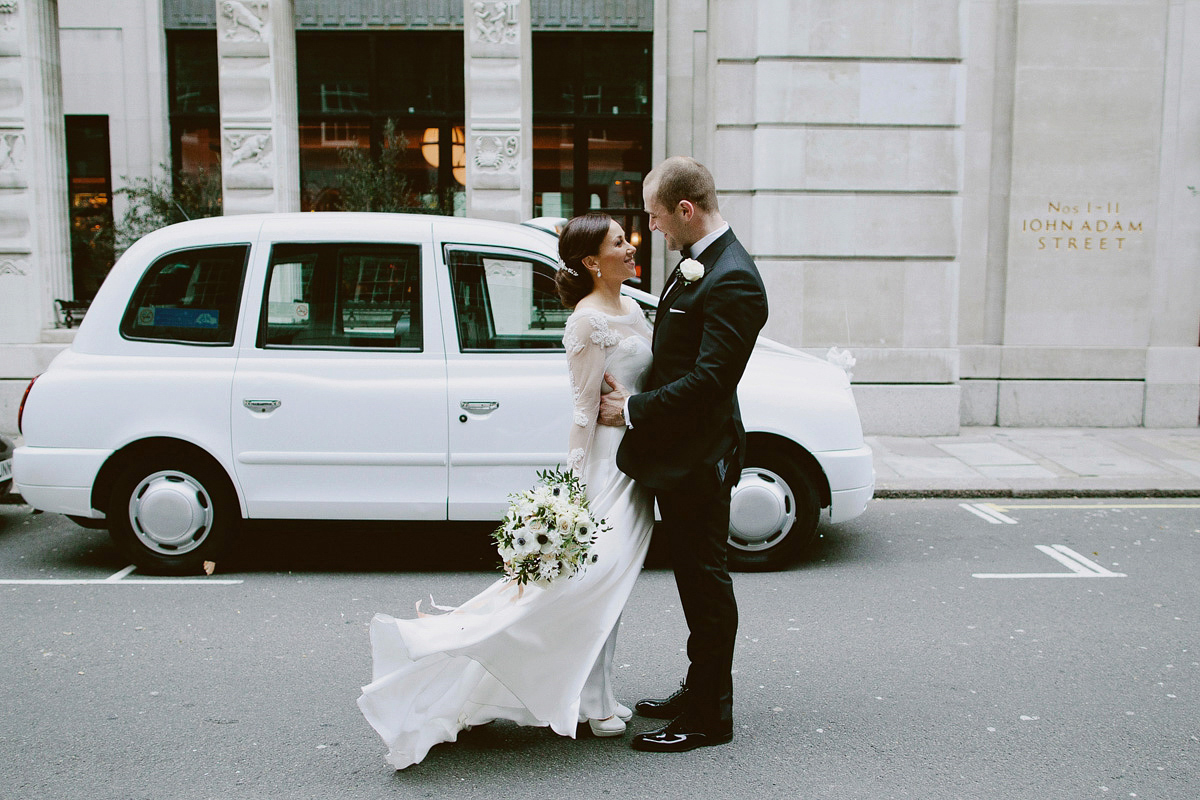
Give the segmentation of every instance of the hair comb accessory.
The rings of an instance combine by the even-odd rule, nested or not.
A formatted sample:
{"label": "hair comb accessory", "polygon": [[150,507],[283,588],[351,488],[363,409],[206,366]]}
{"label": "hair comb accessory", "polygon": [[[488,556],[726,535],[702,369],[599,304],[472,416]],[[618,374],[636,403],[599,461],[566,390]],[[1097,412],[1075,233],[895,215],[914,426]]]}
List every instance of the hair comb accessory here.
{"label": "hair comb accessory", "polygon": [[578,273],[573,268],[566,266],[565,262],[561,258],[558,261],[558,269],[566,272],[575,277],[578,277]]}

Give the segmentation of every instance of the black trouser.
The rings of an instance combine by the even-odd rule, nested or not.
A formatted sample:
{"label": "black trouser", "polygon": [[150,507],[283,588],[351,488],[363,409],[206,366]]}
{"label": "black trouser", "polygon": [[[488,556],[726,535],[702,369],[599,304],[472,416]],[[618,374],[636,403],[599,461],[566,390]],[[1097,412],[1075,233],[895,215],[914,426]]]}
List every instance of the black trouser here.
{"label": "black trouser", "polygon": [[676,489],[656,491],[663,527],[667,535],[677,586],[689,631],[687,650],[690,666],[686,680],[688,691],[688,716],[701,725],[724,725],[732,722],[732,665],[738,619],[732,583],[727,568],[727,548],[731,489],[737,482],[740,472],[733,452],[714,466],[695,470]]}

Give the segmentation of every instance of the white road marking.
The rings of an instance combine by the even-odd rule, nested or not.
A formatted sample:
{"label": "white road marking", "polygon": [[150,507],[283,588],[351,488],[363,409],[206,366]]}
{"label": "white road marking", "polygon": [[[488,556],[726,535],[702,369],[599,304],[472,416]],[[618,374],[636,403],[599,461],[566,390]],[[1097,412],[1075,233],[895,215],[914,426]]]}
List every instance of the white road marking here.
{"label": "white road marking", "polygon": [[993,524],[1018,524],[1017,520],[1011,518],[1000,512],[994,504],[986,503],[980,503],[974,504],[960,503],[959,506]]}
{"label": "white road marking", "polygon": [[1035,545],[1036,549],[1048,555],[1068,568],[1071,572],[1045,573],[974,573],[972,577],[986,579],[1065,578],[1124,578],[1126,574],[1113,572],[1088,559],[1065,545]]}
{"label": "white road marking", "polygon": [[105,579],[105,582],[114,582],[122,579],[131,573],[136,569],[136,565],[130,565]]}
{"label": "white road marking", "polygon": [[185,578],[140,578],[131,581],[125,578],[137,569],[135,565],[130,565],[106,578],[96,579],[0,579],[0,585],[169,585],[234,585],[244,583],[239,579]]}
{"label": "white road marking", "polygon": [[[1077,552],[1063,545],[1052,545],[1053,549],[1079,563],[1088,569],[1100,576],[1116,576],[1125,577],[1124,574],[1115,573],[1090,560]],[[1045,552],[1049,552],[1042,547],[1038,547]]]}
{"label": "white road marking", "polygon": [[243,580],[162,578],[164,579],[144,579],[113,581],[106,579],[0,579],[0,585],[117,585],[128,586],[151,585],[229,585],[242,584]]}
{"label": "white road marking", "polygon": [[1084,573],[1095,572],[1076,560],[1064,553],[1060,552],[1057,548],[1062,546],[1056,546],[1052,547],[1044,545],[1035,545],[1036,549],[1055,559],[1076,573]]}
{"label": "white road marking", "polygon": [[998,511],[1006,511],[1022,509],[1055,510],[1061,509],[1082,510],[1114,510],[1137,509],[1200,509],[1200,504],[1194,503],[1062,503],[1036,504],[1020,504],[1016,505],[1006,504],[988,503],[987,506]]}

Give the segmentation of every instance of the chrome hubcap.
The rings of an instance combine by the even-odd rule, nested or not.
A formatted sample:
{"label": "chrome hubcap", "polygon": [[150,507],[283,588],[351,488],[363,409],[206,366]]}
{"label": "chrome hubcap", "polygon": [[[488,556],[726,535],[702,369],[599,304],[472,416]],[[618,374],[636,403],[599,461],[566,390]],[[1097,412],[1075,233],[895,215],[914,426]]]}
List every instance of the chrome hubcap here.
{"label": "chrome hubcap", "polygon": [[777,546],[788,534],[796,520],[796,503],[792,490],[780,475],[762,468],[747,468],[742,471],[739,483],[732,489],[730,511],[730,545],[743,551],[760,551]]}
{"label": "chrome hubcap", "polygon": [[177,555],[191,551],[200,545],[211,531],[213,519],[213,506],[210,496],[202,485],[186,473],[166,469],[149,475],[138,484],[131,496],[128,512],[133,530],[144,545],[154,552],[166,555]]}

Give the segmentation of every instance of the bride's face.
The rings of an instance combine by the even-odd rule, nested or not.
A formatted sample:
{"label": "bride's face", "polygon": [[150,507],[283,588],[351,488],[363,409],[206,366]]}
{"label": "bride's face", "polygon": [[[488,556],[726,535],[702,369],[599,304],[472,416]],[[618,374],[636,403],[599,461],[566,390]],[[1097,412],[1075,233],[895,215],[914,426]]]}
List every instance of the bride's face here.
{"label": "bride's face", "polygon": [[601,280],[606,281],[622,282],[636,276],[636,248],[627,241],[623,229],[615,220],[610,223],[609,229],[595,257],[595,267],[601,274]]}

